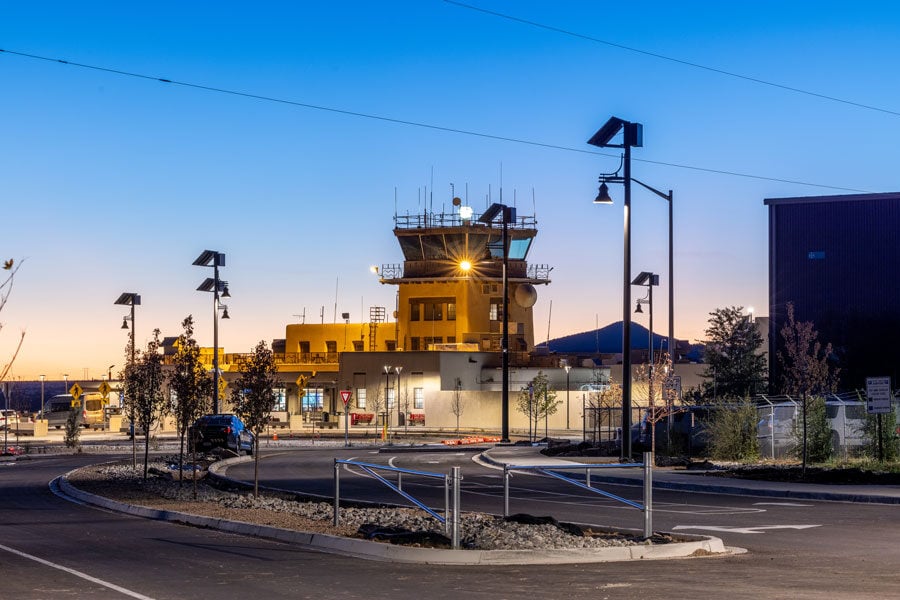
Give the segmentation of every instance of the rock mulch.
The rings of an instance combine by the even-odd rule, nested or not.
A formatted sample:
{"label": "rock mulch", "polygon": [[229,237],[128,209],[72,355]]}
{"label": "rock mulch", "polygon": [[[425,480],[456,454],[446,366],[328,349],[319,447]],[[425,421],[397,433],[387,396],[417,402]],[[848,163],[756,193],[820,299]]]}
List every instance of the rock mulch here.
{"label": "rock mulch", "polygon": [[[257,499],[250,492],[218,489],[199,479],[196,486],[196,500],[193,482],[187,479],[181,482],[172,479],[167,461],[159,460],[148,466],[151,473],[147,480],[143,479],[142,464],[134,471],[130,464],[100,465],[83,468],[69,476],[70,483],[79,489],[118,501],[160,509],[309,532],[370,539],[430,547],[449,547],[449,541],[443,536],[443,525],[422,511],[405,508],[368,508],[340,507],[340,526],[332,525],[333,507],[331,503],[303,500],[288,494],[261,493]],[[461,515],[460,538],[462,548],[486,550],[506,550],[592,548],[667,543],[673,540],[667,536],[655,535],[651,539],[559,523],[548,517],[513,516],[508,519],[487,514],[466,512]]]}

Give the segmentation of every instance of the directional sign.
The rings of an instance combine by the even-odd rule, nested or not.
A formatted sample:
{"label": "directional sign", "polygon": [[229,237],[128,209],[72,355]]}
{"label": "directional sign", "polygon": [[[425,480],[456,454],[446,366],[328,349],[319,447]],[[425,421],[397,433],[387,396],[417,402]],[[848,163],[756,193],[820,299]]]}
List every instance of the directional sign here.
{"label": "directional sign", "polygon": [[81,404],[81,401],[79,400],[74,400],[70,401],[70,407],[73,408],[80,408]]}
{"label": "directional sign", "polygon": [[867,413],[872,414],[887,413],[891,413],[891,384],[890,377],[867,377],[866,382],[867,408]]}
{"label": "directional sign", "polygon": [[110,385],[105,381],[103,381],[98,388],[101,395],[105,398],[107,398],[111,389]]}
{"label": "directional sign", "polygon": [[295,383],[298,387],[302,389],[305,388],[308,382],[309,377],[305,375],[299,375]]}
{"label": "directional sign", "polygon": [[345,409],[348,405],[352,395],[352,391],[350,390],[341,390],[340,392],[341,398],[345,407]]}
{"label": "directional sign", "polygon": [[80,385],[76,382],[70,387],[69,392],[75,401],[78,401],[83,392],[83,390]]}

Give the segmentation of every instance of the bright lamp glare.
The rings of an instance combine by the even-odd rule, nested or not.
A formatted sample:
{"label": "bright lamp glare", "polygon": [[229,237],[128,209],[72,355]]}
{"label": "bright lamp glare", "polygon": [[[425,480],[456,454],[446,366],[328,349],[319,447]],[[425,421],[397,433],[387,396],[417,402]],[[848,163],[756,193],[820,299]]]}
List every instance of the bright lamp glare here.
{"label": "bright lamp glare", "polygon": [[471,262],[467,260],[464,260],[459,263],[459,268],[464,272],[468,272],[471,268],[472,267]]}

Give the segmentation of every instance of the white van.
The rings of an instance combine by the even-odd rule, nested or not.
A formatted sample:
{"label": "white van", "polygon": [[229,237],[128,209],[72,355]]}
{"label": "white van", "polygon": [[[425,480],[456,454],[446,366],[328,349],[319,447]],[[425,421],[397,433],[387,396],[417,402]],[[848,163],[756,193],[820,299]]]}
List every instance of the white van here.
{"label": "white van", "polygon": [[[761,456],[772,458],[782,458],[790,454],[791,450],[800,443],[796,436],[802,426],[802,409],[799,403],[788,401],[769,405],[761,405],[757,406],[759,416],[757,436]],[[865,443],[866,404],[859,401],[846,401],[835,397],[825,401],[826,416],[831,432],[832,447],[836,453],[844,455],[859,450]]]}

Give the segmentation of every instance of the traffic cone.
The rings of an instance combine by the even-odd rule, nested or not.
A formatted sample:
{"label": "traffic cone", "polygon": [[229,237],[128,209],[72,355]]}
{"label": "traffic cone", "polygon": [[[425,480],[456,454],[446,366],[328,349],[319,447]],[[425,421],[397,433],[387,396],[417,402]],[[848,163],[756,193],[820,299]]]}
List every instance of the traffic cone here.
{"label": "traffic cone", "polygon": [[272,440],[274,441],[278,441],[278,435],[277,433],[273,433]]}

